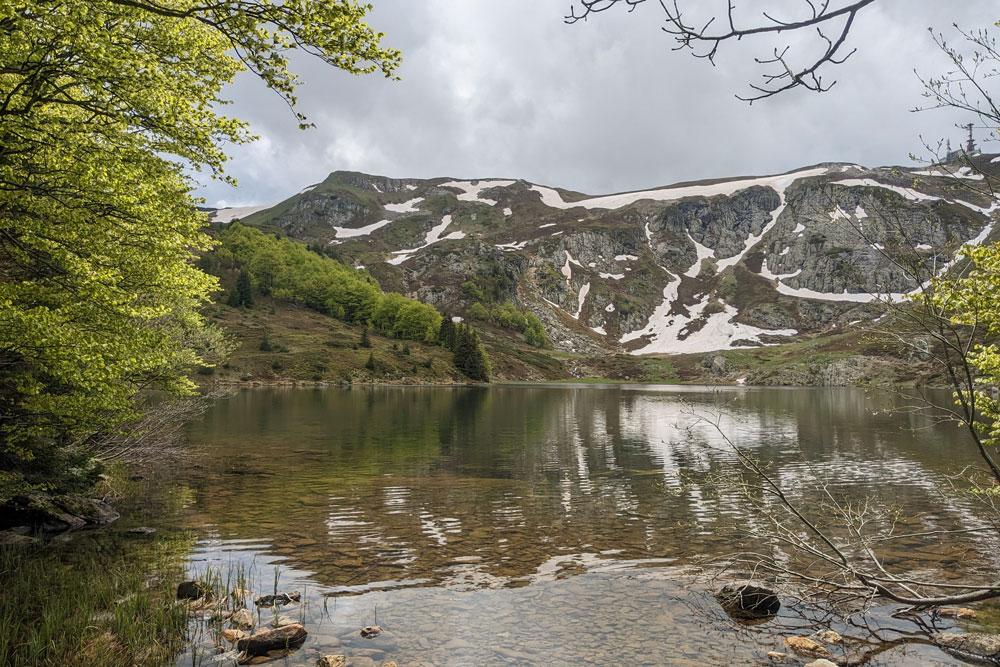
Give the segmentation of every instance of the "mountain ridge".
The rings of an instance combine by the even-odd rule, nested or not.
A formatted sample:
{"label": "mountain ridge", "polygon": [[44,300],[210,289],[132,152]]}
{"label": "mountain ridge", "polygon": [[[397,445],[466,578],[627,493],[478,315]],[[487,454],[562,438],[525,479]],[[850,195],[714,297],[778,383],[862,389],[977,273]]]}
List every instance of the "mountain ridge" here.
{"label": "mountain ridge", "polygon": [[[976,185],[976,174],[967,168],[944,171],[896,167],[867,168],[851,163],[822,163],[776,175],[709,179],[635,191],[594,196],[514,179],[391,178],[341,170],[272,206],[249,212],[241,221],[324,247],[326,253],[372,274],[382,286],[463,316],[478,301],[497,304],[511,301],[542,319],[557,350],[579,353],[675,354],[767,345],[796,340],[880,316],[870,293],[902,294],[918,287],[886,259],[887,249],[916,252],[924,265],[948,263],[962,243],[993,240],[997,205],[993,196],[972,190],[958,193],[956,184]],[[978,156],[974,168],[994,172],[992,156]],[[238,218],[225,210],[211,214],[217,224]]]}

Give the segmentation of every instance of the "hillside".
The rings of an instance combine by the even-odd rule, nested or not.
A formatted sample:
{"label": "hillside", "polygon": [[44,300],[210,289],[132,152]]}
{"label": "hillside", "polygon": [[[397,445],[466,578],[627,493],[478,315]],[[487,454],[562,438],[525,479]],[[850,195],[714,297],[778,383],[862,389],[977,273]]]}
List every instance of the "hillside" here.
{"label": "hillside", "polygon": [[[542,320],[552,345],[548,358],[601,360],[610,355],[693,355],[697,360],[716,350],[733,350],[734,360],[754,358],[746,349],[788,343],[803,345],[881,316],[875,294],[899,296],[916,288],[893,261],[893,253],[908,252],[926,266],[946,266],[962,243],[993,241],[996,201],[974,188],[980,178],[965,168],[951,175],[931,170],[824,164],[780,175],[685,183],[638,192],[591,196],[514,180],[395,179],[341,171],[275,205],[246,210],[224,209],[211,214],[223,226],[237,217],[247,224],[316,246],[347,265],[364,268],[385,289],[399,292],[453,314],[477,317],[509,301]],[[558,374],[552,366],[509,372],[510,379],[587,375],[586,370],[613,376],[607,363],[570,363]],[[495,349],[519,337],[484,325]],[[976,157],[978,170],[996,169],[991,156]],[[512,361],[526,350],[511,350]]]}

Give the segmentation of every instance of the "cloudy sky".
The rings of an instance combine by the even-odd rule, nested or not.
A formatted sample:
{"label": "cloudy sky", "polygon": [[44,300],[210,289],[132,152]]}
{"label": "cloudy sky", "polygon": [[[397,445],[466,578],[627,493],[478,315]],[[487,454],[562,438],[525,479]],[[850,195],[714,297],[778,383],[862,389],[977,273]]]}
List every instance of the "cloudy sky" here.
{"label": "cloudy sky", "polygon": [[[562,21],[571,0],[374,0],[369,24],[386,34],[385,43],[403,51],[402,81],[392,82],[377,75],[355,78],[306,57],[292,62],[306,83],[299,90],[300,108],[317,127],[301,132],[282,101],[249,76],[241,78],[227,91],[234,103],[226,111],[251,123],[260,141],[233,149],[229,171],[239,179],[239,188],[208,181],[199,193],[211,206],[244,205],[279,201],[337,169],[399,177],[509,177],[596,194],[638,189],[697,179],[782,172],[823,161],[845,161],[867,165],[910,164],[908,154],[925,152],[920,139],[962,138],[954,124],[974,120],[948,111],[910,112],[923,101],[916,71],[929,77],[946,71],[948,64],[926,30],[932,26],[959,42],[951,23],[967,28],[991,27],[1000,15],[994,0],[880,0],[862,11],[848,43],[859,51],[844,65],[826,71],[826,80],[839,80],[833,90],[822,95],[799,89],[749,106],[735,98],[762,74],[751,58],[768,55],[777,42],[757,41],[723,46],[715,66],[671,49],[670,36],[663,34],[660,3],[650,0],[630,14],[616,9],[571,26]],[[745,0],[754,13],[775,6],[802,10],[803,0]],[[808,35],[781,38],[803,57],[819,45]],[[725,6],[725,0],[681,0],[689,6]]]}

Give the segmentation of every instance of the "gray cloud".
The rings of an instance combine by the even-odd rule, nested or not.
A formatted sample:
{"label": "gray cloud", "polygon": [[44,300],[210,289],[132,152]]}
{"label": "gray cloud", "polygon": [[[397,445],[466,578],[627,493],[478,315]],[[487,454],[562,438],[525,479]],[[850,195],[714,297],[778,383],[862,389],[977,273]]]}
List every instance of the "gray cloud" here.
{"label": "gray cloud", "polygon": [[[568,2],[461,0],[377,0],[369,23],[387,34],[385,42],[403,50],[402,82],[350,76],[305,59],[293,62],[306,84],[299,90],[300,108],[318,127],[301,133],[284,103],[249,76],[241,77],[228,91],[234,102],[226,111],[251,122],[261,141],[233,149],[229,170],[241,182],[238,190],[212,181],[199,192],[210,203],[236,205],[277,201],[341,168],[400,177],[512,177],[592,193],[640,189],[684,180],[779,172],[822,161],[849,161],[867,165],[908,164],[908,154],[922,152],[921,139],[960,138],[953,124],[971,120],[949,111],[909,112],[921,103],[921,86],[913,70],[932,76],[947,70],[947,63],[928,36],[927,26],[949,31],[953,21],[971,29],[991,26],[1000,13],[990,0],[880,0],[862,15],[849,41],[859,50],[849,62],[826,73],[840,82],[825,95],[796,90],[749,106],[733,97],[759,76],[751,57],[768,55],[767,42],[726,45],[715,65],[670,50],[671,41],[662,31],[659,4],[650,1],[631,14],[615,10],[570,27],[562,21]],[[795,36],[793,46],[805,53],[816,44],[804,36]]]}

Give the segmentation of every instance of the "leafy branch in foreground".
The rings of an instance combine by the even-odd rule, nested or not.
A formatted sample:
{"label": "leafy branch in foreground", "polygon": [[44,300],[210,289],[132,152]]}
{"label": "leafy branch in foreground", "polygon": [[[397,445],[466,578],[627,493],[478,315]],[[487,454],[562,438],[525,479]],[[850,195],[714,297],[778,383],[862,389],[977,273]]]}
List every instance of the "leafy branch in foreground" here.
{"label": "leafy branch in foreground", "polygon": [[292,106],[296,77],[287,68],[289,51],[303,50],[346,72],[362,74],[378,70],[391,77],[399,61],[399,52],[379,46],[381,36],[362,21],[369,8],[349,0],[287,0],[281,3],[253,0],[203,4],[195,0],[64,0],[60,2],[0,1],[0,505],[35,487],[64,487],[74,480],[52,477],[64,472],[86,486],[94,477],[84,445],[94,435],[137,417],[137,396],[153,388],[181,395],[194,391],[186,372],[194,365],[211,365],[227,351],[225,341],[198,313],[218,284],[193,266],[192,255],[212,245],[202,230],[206,219],[196,209],[194,170],[224,179],[225,146],[252,140],[247,124],[221,114],[222,87],[247,68]]}

